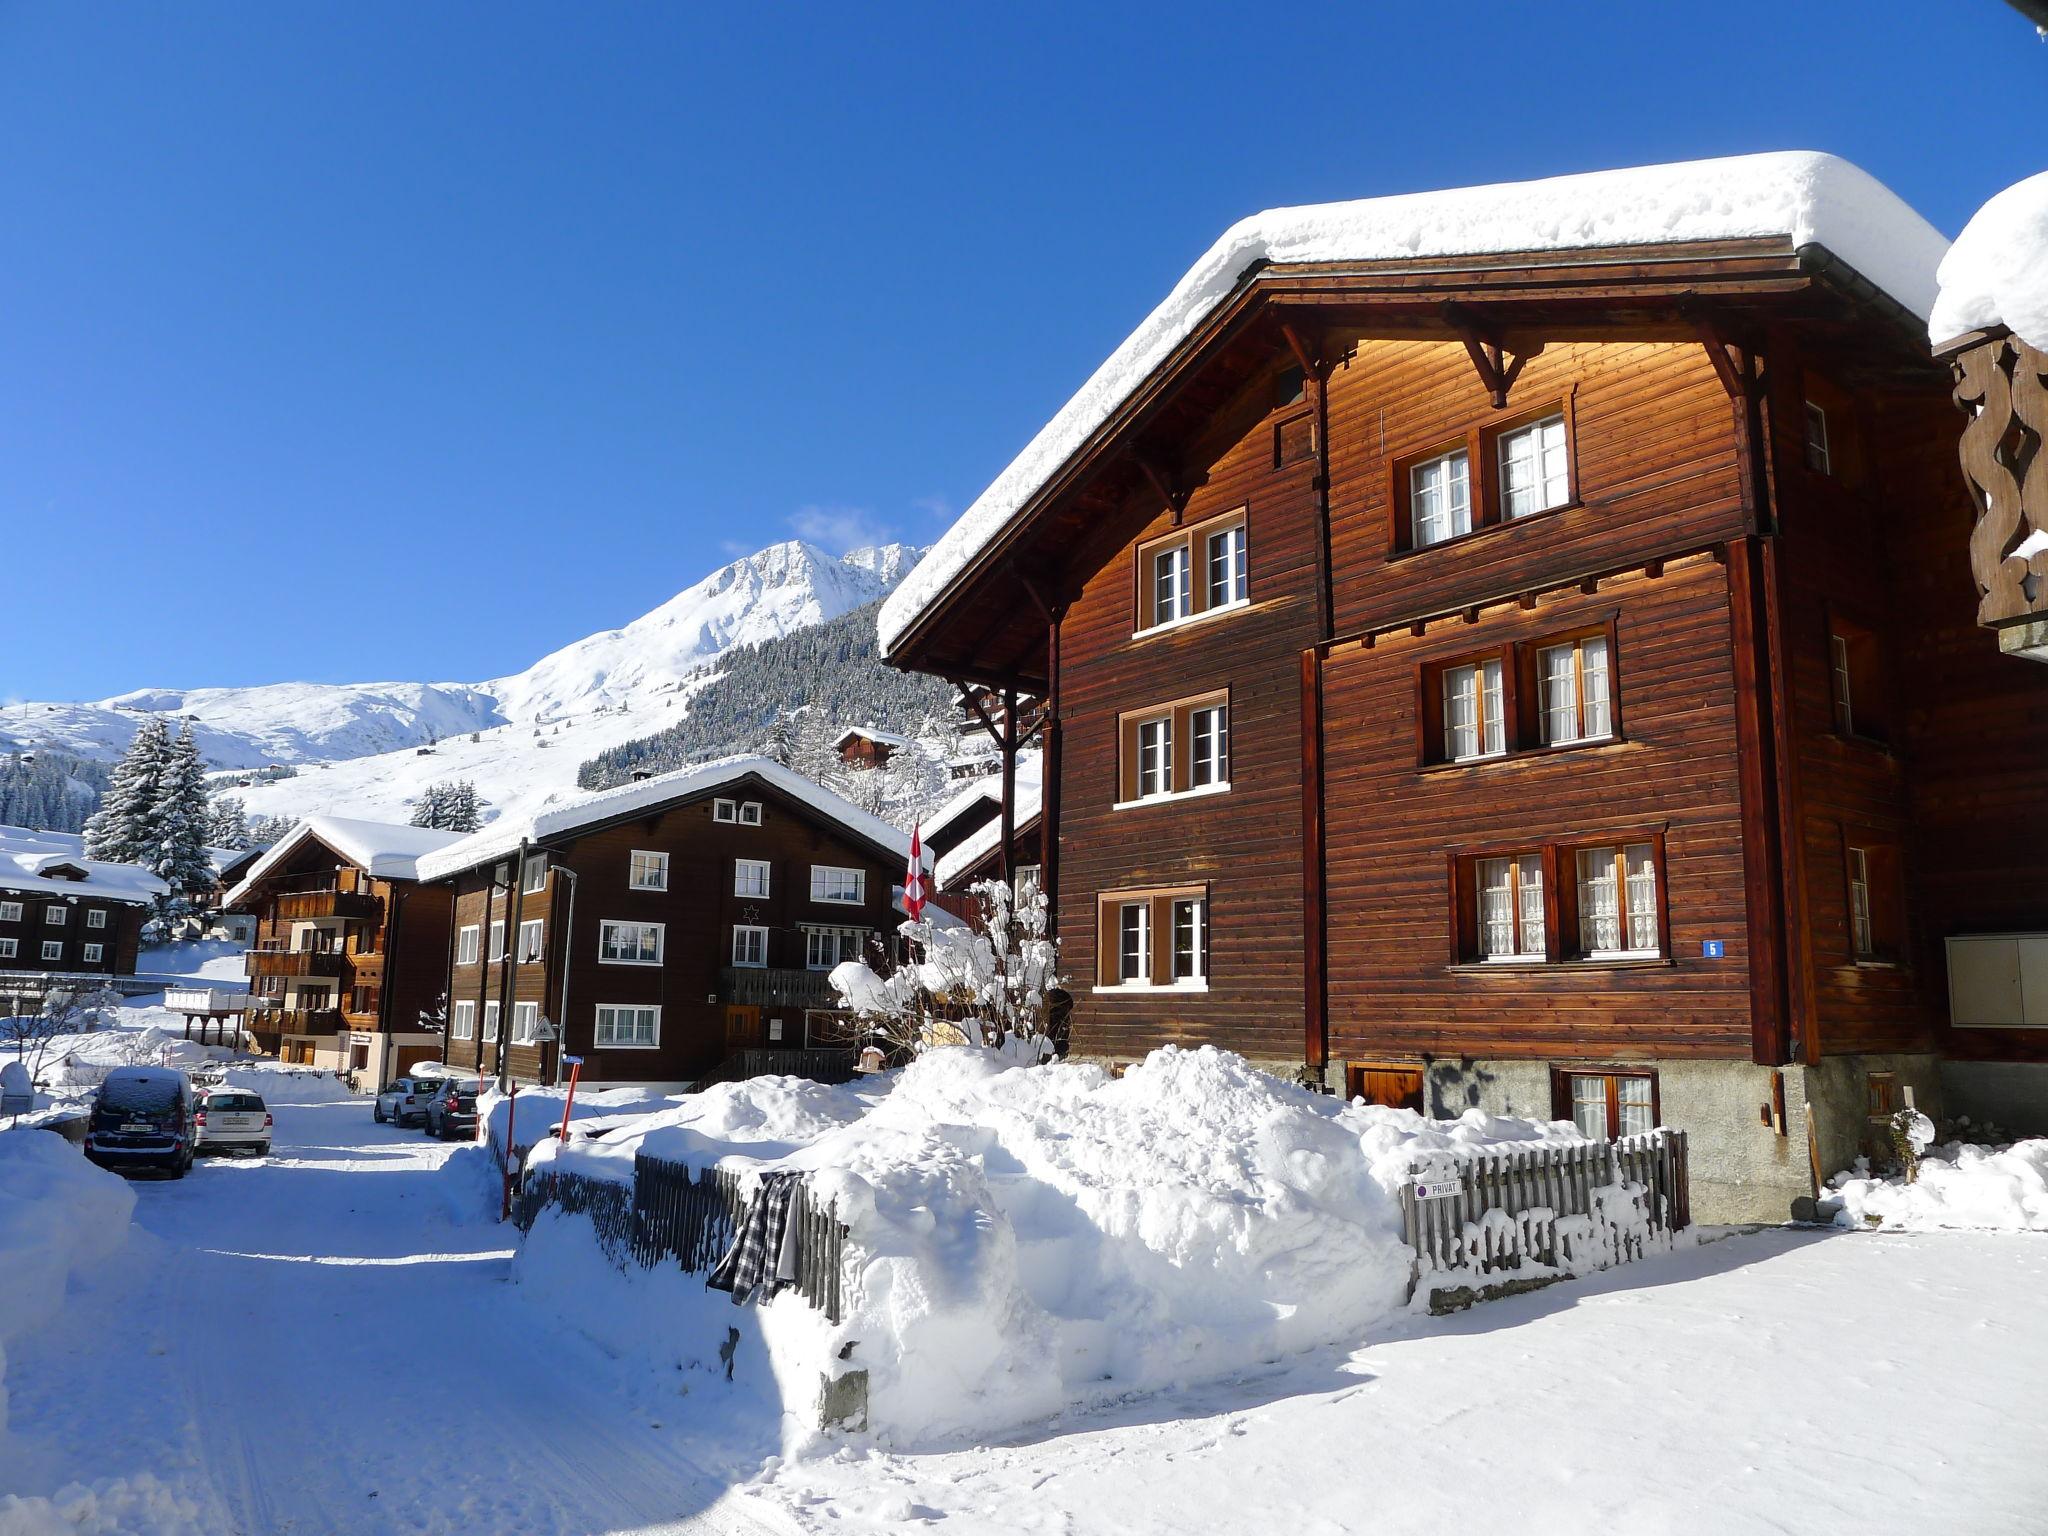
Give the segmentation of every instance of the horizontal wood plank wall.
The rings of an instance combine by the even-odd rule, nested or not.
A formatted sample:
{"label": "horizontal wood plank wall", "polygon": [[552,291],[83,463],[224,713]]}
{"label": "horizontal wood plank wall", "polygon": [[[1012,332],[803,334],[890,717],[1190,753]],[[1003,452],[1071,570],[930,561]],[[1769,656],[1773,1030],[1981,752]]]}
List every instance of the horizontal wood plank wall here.
{"label": "horizontal wood plank wall", "polygon": [[[1261,1060],[1300,1061],[1302,1048],[1300,653],[1316,636],[1315,458],[1275,463],[1274,425],[1301,412],[1292,404],[1267,413],[1240,410],[1223,445],[1188,445],[1207,477],[1186,504],[1184,523],[1247,508],[1249,608],[1136,639],[1136,544],[1172,531],[1174,519],[1158,502],[1130,509],[1128,538],[1098,551],[1062,626],[1062,761],[1059,900],[1062,966],[1076,995],[1070,1034],[1076,1053],[1128,1059],[1168,1042],[1219,1044]],[[1103,994],[1090,990],[1098,971],[1097,898],[1105,890],[1196,884],[1210,887],[1210,982],[1206,993]],[[1119,810],[1118,714],[1212,690],[1228,690],[1231,712],[1230,792]]]}
{"label": "horizontal wood plank wall", "polygon": [[[0,901],[20,903],[24,911],[20,922],[0,922],[0,938],[15,939],[16,953],[10,958],[0,958],[0,971],[60,970],[84,973],[134,974],[140,934],[148,909],[138,906],[94,900],[83,885],[79,897],[68,897],[45,892],[0,890]],[[42,944],[51,940],[63,946],[60,958],[42,959]],[[61,908],[68,914],[62,924],[50,924],[45,914],[50,908]],[[89,911],[105,912],[105,928],[87,927]],[[91,962],[84,960],[84,945],[101,944],[101,958]]]}
{"label": "horizontal wood plank wall", "polygon": [[[767,926],[769,967],[802,971],[807,964],[801,925],[860,927],[891,938],[900,919],[890,901],[902,869],[863,846],[829,832],[768,789],[748,786],[732,796],[764,803],[759,827],[714,822],[712,799],[698,800],[558,844],[552,860],[578,872],[571,934],[568,877],[556,869],[545,892],[497,896],[490,911],[507,922],[507,944],[517,949],[509,912],[516,898],[521,922],[542,921],[545,947],[542,962],[518,965],[510,1001],[535,1001],[562,1030],[567,1051],[584,1056],[585,1081],[686,1081],[715,1065],[726,1053],[723,970],[729,966],[734,923]],[[503,966],[488,962],[488,926],[483,921],[490,871],[485,868],[455,878],[455,925],[481,924],[481,965],[454,965],[450,999],[477,1001],[477,1038],[459,1061],[493,1070],[496,1056],[481,1047],[483,1003],[498,999]],[[655,1049],[594,1046],[595,1012],[599,1005],[659,1006],[660,1042]],[[606,920],[664,924],[663,961],[659,966],[611,963],[599,960],[600,924]],[[857,906],[812,902],[809,871],[813,863],[865,870],[865,901]],[[510,1045],[511,1008],[505,1007],[499,1025],[514,1074],[527,1079],[550,1074],[555,1050]],[[629,884],[633,851],[666,852],[670,861],[666,891],[636,890]],[[734,896],[734,864],[740,857],[770,862],[770,895],[765,899]],[[792,1033],[802,1028],[803,1008],[762,1009],[763,1017],[782,1017]]]}
{"label": "horizontal wood plank wall", "polygon": [[[1337,1057],[1398,1060],[1419,1054],[1748,1057],[1750,1042],[1746,928],[1734,695],[1725,570],[1709,556],[1672,561],[1658,577],[1635,573],[1539,601],[1532,612],[1510,605],[1431,625],[1423,636],[1381,636],[1371,649],[1340,643],[1325,664],[1325,693],[1331,1051]],[[1563,966],[1495,971],[1451,967],[1450,854],[1459,848],[1657,830],[1664,830],[1672,959],[1649,968]],[[1418,767],[1417,669],[1432,660],[1595,623],[1616,616],[1617,652],[1612,661],[1624,741],[1463,766]],[[1701,958],[1707,939],[1723,941],[1724,959]]]}
{"label": "horizontal wood plank wall", "polygon": [[1961,414],[1931,391],[1928,401],[1892,401],[1876,415],[1871,436],[1882,448],[1882,510],[1889,547],[1892,605],[1899,626],[1892,658],[1901,681],[1904,752],[1910,764],[1913,826],[1906,857],[1909,939],[1937,1020],[1936,1041],[1954,1055],[1980,1059],[2048,1062],[2048,1030],[1955,1030],[1948,1027],[1945,939],[1950,934],[2048,930],[2048,889],[2041,828],[2048,824],[2048,665],[1999,654],[1995,635],[1977,626],[1967,549],[1975,514],[1955,463]]}
{"label": "horizontal wood plank wall", "polygon": [[[1341,635],[1407,616],[1448,610],[1481,597],[1511,592],[1679,549],[1704,547],[1743,532],[1733,425],[1727,397],[1698,344],[1560,344],[1529,361],[1504,411],[1495,411],[1462,344],[1445,342],[1362,342],[1330,385],[1334,633]],[[1543,406],[1569,404],[1579,505],[1488,530],[1451,544],[1389,557],[1399,509],[1393,503],[1389,460],[1442,445],[1473,427],[1488,428]],[[1475,509],[1481,465],[1473,465]]]}

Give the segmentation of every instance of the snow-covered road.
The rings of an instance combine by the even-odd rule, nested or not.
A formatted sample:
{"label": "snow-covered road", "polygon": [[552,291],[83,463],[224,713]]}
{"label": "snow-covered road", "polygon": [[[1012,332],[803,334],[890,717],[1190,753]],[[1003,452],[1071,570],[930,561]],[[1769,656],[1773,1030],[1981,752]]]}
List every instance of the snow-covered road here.
{"label": "snow-covered road", "polygon": [[202,1159],[185,1181],[137,1180],[136,1231],[123,1255],[91,1278],[48,1331],[13,1348],[7,1378],[15,1437],[0,1468],[0,1493],[50,1494],[69,1481],[152,1478],[190,1503],[188,1516],[174,1520],[162,1495],[145,1518],[128,1508],[104,1528],[246,1533],[580,1533],[619,1530],[755,1532],[760,1523],[720,1504],[729,1481],[694,1458],[674,1413],[666,1425],[636,1406],[645,1371],[606,1358],[573,1331],[544,1327],[507,1282],[510,1229],[474,1219],[439,1170],[450,1150],[415,1132],[373,1125],[367,1100],[336,1099],[332,1083],[282,1078],[264,1086],[277,1118],[273,1157],[264,1161]]}

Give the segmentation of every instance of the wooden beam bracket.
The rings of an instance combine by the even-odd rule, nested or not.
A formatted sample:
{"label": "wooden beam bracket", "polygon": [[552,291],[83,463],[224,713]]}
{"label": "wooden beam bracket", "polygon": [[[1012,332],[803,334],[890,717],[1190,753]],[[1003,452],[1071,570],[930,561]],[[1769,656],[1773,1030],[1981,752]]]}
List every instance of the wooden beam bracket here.
{"label": "wooden beam bracket", "polygon": [[1441,309],[1446,322],[1463,342],[1483,386],[1488,392],[1495,409],[1506,409],[1510,392],[1527,362],[1542,352],[1542,343],[1516,351],[1466,306],[1448,301]]}

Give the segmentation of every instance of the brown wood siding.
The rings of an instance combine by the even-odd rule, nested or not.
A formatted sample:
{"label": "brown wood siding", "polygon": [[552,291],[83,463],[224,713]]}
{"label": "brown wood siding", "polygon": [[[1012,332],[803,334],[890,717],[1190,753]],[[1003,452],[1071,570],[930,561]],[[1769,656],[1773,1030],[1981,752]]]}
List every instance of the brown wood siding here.
{"label": "brown wood siding", "polygon": [[[129,975],[134,973],[141,929],[148,910],[139,906],[93,899],[84,883],[76,897],[46,892],[0,890],[0,902],[19,902],[23,909],[20,922],[0,921],[0,937],[16,941],[16,955],[0,959],[0,971],[62,970],[67,972]],[[46,960],[41,956],[44,941],[55,941],[63,947],[60,958]],[[68,915],[61,925],[51,925],[44,914],[52,907],[65,909]],[[101,958],[90,962],[84,959],[84,946],[90,943],[102,944]],[[87,914],[96,911],[106,913],[104,929],[90,929]]]}
{"label": "brown wood siding", "polygon": [[[1175,519],[1161,507],[1140,530],[1127,518],[1130,536],[1086,578],[1062,625],[1059,919],[1063,968],[1076,995],[1070,1035],[1078,1053],[1128,1058],[1164,1042],[1215,1043],[1267,1060],[1300,1057],[1302,997],[1299,651],[1316,640],[1317,539],[1314,459],[1274,464],[1273,423],[1299,406],[1251,416],[1217,455],[1185,507],[1184,524],[1246,508],[1249,607],[1136,639],[1136,545],[1172,531]],[[1199,885],[1209,888],[1209,984],[1207,992],[1114,995],[1095,992],[1098,896],[1107,891]],[[1119,715],[1212,691],[1227,691],[1230,701],[1230,791],[1115,810],[1119,797]]]}
{"label": "brown wood siding", "polygon": [[[1748,1056],[1749,1016],[1738,772],[1725,569],[1709,557],[1672,562],[1658,578],[1637,573],[1541,601],[1532,612],[1510,605],[1431,626],[1424,636],[1382,636],[1371,649],[1340,644],[1326,662],[1329,955],[1331,1053],[1351,1059],[1425,1052],[1502,1056],[1559,1054]],[[1660,829],[1665,837],[1664,897],[1671,932],[1668,963],[1643,967],[1578,964],[1492,970],[1451,965],[1451,859],[1460,849],[1595,840],[1605,833],[1643,834]],[[1417,671],[1432,660],[1482,646],[1546,639],[1611,617],[1619,645],[1610,661],[1625,736],[1617,743],[1535,753],[1468,765],[1418,767]],[[1708,939],[1722,940],[1724,958],[1701,958]]]}

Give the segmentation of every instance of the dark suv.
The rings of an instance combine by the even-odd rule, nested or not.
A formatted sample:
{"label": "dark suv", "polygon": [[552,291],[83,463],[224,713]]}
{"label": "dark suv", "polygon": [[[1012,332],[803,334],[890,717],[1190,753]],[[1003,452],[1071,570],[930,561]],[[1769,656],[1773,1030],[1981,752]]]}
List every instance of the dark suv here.
{"label": "dark suv", "polygon": [[194,1154],[194,1092],[185,1072],[161,1067],[122,1066],[111,1069],[94,1098],[83,1150],[91,1162],[122,1172],[137,1168],[156,1168],[180,1179],[191,1167]]}
{"label": "dark suv", "polygon": [[444,1081],[425,1103],[425,1127],[428,1133],[444,1140],[475,1136],[478,1121],[477,1098],[481,1085],[476,1079]]}

